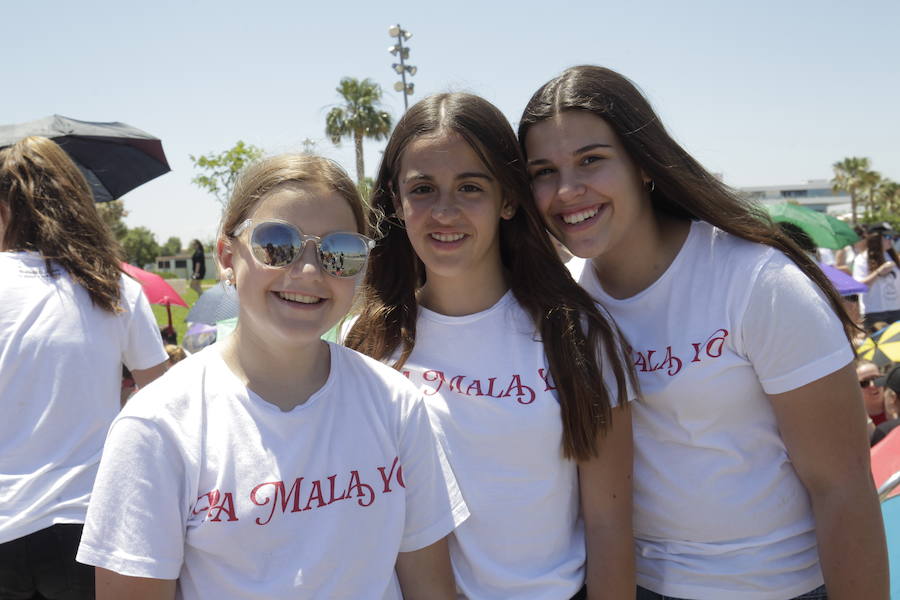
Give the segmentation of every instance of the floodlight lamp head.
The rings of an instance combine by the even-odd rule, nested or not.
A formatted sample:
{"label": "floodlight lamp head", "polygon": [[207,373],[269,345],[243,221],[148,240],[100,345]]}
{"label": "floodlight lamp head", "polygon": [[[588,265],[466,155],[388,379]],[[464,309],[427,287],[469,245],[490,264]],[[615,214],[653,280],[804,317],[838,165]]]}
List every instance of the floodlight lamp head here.
{"label": "floodlight lamp head", "polygon": [[417,71],[417,67],[415,66],[406,66],[407,71],[411,76],[415,75]]}
{"label": "floodlight lamp head", "polygon": [[409,47],[403,47],[401,53],[403,59],[405,60],[409,58],[409,51],[410,51]]}
{"label": "floodlight lamp head", "polygon": [[397,25],[393,25],[389,27],[388,32],[390,37],[396,37],[400,35],[401,29],[398,23]]}
{"label": "floodlight lamp head", "polygon": [[404,70],[404,66],[398,63],[393,63],[392,66],[396,73],[401,74]]}
{"label": "floodlight lamp head", "polygon": [[402,30],[402,33],[404,40],[407,40],[411,38],[412,36],[413,35],[409,32],[405,30]]}
{"label": "floodlight lamp head", "polygon": [[393,46],[388,47],[388,51],[393,55],[397,55],[398,52],[400,48],[396,45],[391,45]]}
{"label": "floodlight lamp head", "polygon": [[398,81],[399,82],[395,82],[393,86],[394,90],[399,92],[403,91],[404,87],[402,82]]}
{"label": "floodlight lamp head", "polygon": [[409,83],[407,85],[405,93],[408,95],[412,95],[414,91],[414,83]]}

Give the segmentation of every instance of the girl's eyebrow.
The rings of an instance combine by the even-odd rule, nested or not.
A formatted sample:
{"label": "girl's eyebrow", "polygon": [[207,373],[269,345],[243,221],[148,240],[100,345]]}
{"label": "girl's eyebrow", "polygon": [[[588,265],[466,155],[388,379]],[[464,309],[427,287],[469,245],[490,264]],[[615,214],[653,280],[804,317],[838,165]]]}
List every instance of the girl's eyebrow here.
{"label": "girl's eyebrow", "polygon": [[[454,178],[458,180],[463,179],[474,178],[483,179],[489,181],[494,181],[494,178],[489,174],[482,172],[464,172],[459,174]],[[403,183],[407,183],[411,181],[432,181],[435,179],[430,175],[418,172],[411,172],[403,181]]]}
{"label": "girl's eyebrow", "polygon": [[[599,148],[612,148],[611,144],[599,143],[593,143],[579,148],[572,152],[573,156]],[[527,166],[532,166],[550,163],[550,160],[539,158],[527,161]]]}

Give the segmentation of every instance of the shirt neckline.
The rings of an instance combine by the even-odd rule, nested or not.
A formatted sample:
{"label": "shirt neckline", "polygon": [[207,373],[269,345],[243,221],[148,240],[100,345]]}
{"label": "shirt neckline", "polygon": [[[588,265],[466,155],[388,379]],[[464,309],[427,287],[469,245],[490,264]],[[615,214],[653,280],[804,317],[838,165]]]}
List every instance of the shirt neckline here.
{"label": "shirt neckline", "polygon": [[242,382],[226,363],[219,350],[213,344],[215,368],[224,371],[231,380],[238,397],[243,401],[268,412],[286,416],[291,415],[298,415],[319,403],[319,398],[327,394],[334,385],[337,378],[336,374],[340,369],[339,363],[341,358],[337,345],[326,341],[329,350],[330,360],[330,370],[325,382],[322,387],[310,396],[307,401],[286,412],[276,405],[266,400]]}
{"label": "shirt neckline", "polygon": [[419,306],[419,317],[437,323],[458,325],[470,323],[486,318],[498,311],[502,310],[512,302],[514,301],[514,295],[511,289],[506,291],[496,303],[485,310],[467,315],[457,316],[446,315],[433,311],[422,306]]}
{"label": "shirt neckline", "polygon": [[624,305],[638,301],[642,298],[652,294],[656,288],[664,284],[667,280],[672,278],[685,260],[691,249],[700,237],[701,228],[705,225],[711,229],[712,226],[702,221],[692,220],[689,233],[674,259],[661,275],[645,289],[627,298],[614,298],[605,291],[597,277],[591,260],[587,260],[585,268],[589,270],[589,276],[597,293],[598,298],[603,304]]}

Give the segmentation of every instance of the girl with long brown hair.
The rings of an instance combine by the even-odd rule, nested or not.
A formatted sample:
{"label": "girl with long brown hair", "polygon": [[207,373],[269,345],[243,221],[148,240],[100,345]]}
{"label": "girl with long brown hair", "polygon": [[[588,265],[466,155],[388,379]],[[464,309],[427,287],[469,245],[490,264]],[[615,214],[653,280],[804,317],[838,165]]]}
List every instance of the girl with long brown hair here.
{"label": "girl with long brown hair", "polygon": [[613,315],[631,346],[643,397],[634,407],[636,564],[639,600],[665,598],[769,600],[826,598],[848,598],[887,598],[887,567],[884,534],[869,468],[863,409],[845,328],[853,329],[838,295],[812,260],[770,222],[759,208],[740,199],[673,140],[638,89],[622,75],[600,66],[572,67],[540,88],[529,101],[519,125],[519,140],[526,154],[537,206],[548,228],[581,261],[580,284]]}
{"label": "girl with long brown hair", "polygon": [[54,141],[41,137],[27,137],[0,152],[0,290],[0,492],[0,598],[94,599],[94,570],[74,561],[107,428],[119,411],[122,364],[130,368],[138,385],[144,386],[164,371],[167,358],[153,314],[139,284],[121,273],[118,245],[95,208],[90,188],[76,165]]}
{"label": "girl with long brown hair", "polygon": [[874,228],[864,234],[866,250],[855,257],[852,264],[852,274],[855,279],[869,286],[868,291],[861,295],[860,309],[864,316],[864,326],[870,331],[877,322],[892,323],[900,319],[900,259],[892,244],[892,235],[881,229]]}
{"label": "girl with long brown hair", "polygon": [[475,95],[457,93],[433,95],[412,106],[399,122],[386,147],[373,193],[375,224],[383,235],[372,254],[362,293],[361,310],[344,343],[398,368],[423,390],[433,425],[445,448],[472,516],[450,536],[451,557],[461,598],[583,598],[585,577],[591,597],[622,597],[634,588],[630,516],[631,436],[629,409],[633,379],[614,325],[567,274],[532,204],[522,157],[513,132],[500,110]]}
{"label": "girl with long brown hair", "polygon": [[323,598],[451,600],[455,592],[445,536],[468,513],[431,430],[422,398],[405,378],[374,360],[320,339],[348,311],[371,246],[363,201],[347,174],[333,162],[306,154],[287,154],[264,159],[241,174],[224,215],[216,250],[225,279],[241,301],[238,326],[228,337],[176,364],[162,380],[135,395],[111,427],[77,558],[98,567],[98,600],[140,598],[198,600],[210,598],[286,600]]}

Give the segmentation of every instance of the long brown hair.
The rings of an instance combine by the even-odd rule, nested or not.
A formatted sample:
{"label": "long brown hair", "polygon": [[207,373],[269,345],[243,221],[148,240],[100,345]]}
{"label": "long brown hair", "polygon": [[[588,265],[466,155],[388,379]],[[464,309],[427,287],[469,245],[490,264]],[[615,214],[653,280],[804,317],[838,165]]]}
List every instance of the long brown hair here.
{"label": "long brown hair", "polygon": [[401,368],[414,349],[418,308],[415,292],[425,281],[425,271],[395,213],[392,190],[397,190],[401,158],[408,145],[419,136],[451,132],[460,135],[470,145],[499,184],[506,198],[518,208],[513,218],[498,223],[502,264],[508,270],[512,293],[531,318],[543,344],[553,381],[557,384],[563,424],[563,452],[566,457],[581,461],[597,454],[597,435],[605,431],[610,419],[611,401],[601,375],[602,347],[617,382],[619,405],[626,403],[626,380],[636,389],[636,379],[615,324],[599,311],[588,294],[572,279],[560,261],[530,197],[531,190],[522,155],[508,121],[498,109],[484,99],[470,94],[454,93],[433,95],[413,105],[398,123],[386,147],[373,193],[373,225],[383,236],[370,257],[362,293],[362,312],[344,341],[349,346],[385,362],[399,352],[394,368]]}
{"label": "long brown hair", "polygon": [[72,280],[86,290],[95,306],[112,313],[121,312],[120,302],[121,248],[97,212],[89,186],[78,168],[61,147],[48,138],[34,136],[22,139],[10,147],[0,150],[0,199],[8,214],[5,235],[5,250],[26,250],[39,252],[45,260],[47,271],[53,273],[51,261],[55,261],[67,271]]}
{"label": "long brown hair", "polygon": [[900,266],[900,258],[892,245],[885,251],[883,242],[884,240],[883,234],[878,230],[874,230],[865,234],[867,253],[867,261],[870,273],[872,273],[880,267],[886,261],[884,257],[886,253],[899,268]]}
{"label": "long brown hair", "polygon": [[784,253],[826,294],[833,309],[842,322],[849,342],[852,331],[859,329],[846,312],[839,294],[815,262],[775,225],[759,205],[744,199],[707,171],[670,136],[646,99],[632,82],[615,71],[597,66],[584,65],[570,68],[538,89],[527,104],[518,127],[519,141],[524,154],[526,138],[531,127],[564,111],[586,111],[602,119],[612,128],[630,158],[655,185],[651,198],[655,210],[678,217],[705,221],[724,231],[743,239],[772,247]]}

